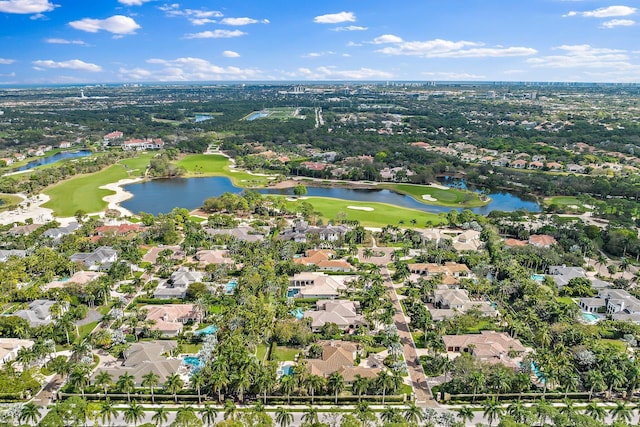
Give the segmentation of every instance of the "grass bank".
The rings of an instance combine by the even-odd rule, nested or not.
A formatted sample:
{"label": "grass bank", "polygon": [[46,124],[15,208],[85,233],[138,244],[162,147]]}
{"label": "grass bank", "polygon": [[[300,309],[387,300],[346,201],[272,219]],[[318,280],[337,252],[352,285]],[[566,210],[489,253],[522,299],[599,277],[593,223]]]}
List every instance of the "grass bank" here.
{"label": "grass bank", "polygon": [[[314,209],[319,212],[324,220],[329,220],[336,219],[338,213],[345,213],[348,220],[358,220],[363,226],[379,227],[402,224],[409,226],[415,221],[416,226],[424,227],[429,222],[433,225],[437,225],[444,222],[443,218],[436,214],[401,207],[389,204],[373,202],[361,202],[331,198],[317,197],[310,197],[303,199],[313,205]],[[302,200],[287,202],[289,209],[294,209]],[[352,209],[353,207],[361,209]]]}
{"label": "grass bank", "polygon": [[23,200],[22,197],[11,194],[0,194],[0,211],[11,209],[12,209],[17,205]]}
{"label": "grass bank", "polygon": [[268,181],[268,177],[254,175],[243,171],[230,168],[232,162],[226,157],[221,155],[193,154],[181,158],[175,163],[186,170],[184,177],[224,176],[230,179],[234,185],[241,187],[262,187],[266,185]]}
{"label": "grass bank", "polygon": [[[452,188],[445,189],[432,186],[419,185],[415,184],[384,184],[379,187],[395,191],[399,193],[408,195],[418,201],[425,204],[461,208],[471,208],[483,206],[489,203],[491,199],[482,200],[478,194],[471,191]],[[426,199],[422,196],[428,196]]]}

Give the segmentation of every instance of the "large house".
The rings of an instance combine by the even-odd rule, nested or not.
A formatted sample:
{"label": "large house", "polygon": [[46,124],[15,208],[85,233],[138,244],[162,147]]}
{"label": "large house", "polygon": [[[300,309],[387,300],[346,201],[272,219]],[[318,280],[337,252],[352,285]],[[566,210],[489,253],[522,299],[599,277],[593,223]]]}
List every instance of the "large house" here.
{"label": "large house", "polygon": [[[54,317],[52,316],[51,309],[58,302],[49,300],[35,300],[30,302],[27,309],[18,310],[12,315],[20,317],[28,321],[31,327],[47,325],[54,321]],[[66,306],[62,303],[62,312],[66,311]]]}
{"label": "large house", "polygon": [[354,301],[336,300],[320,300],[316,302],[316,309],[304,312],[304,318],[311,318],[311,326],[314,331],[318,330],[328,323],[333,323],[344,330],[353,330],[356,326],[364,323],[364,319],[362,315],[358,314],[359,303]]}
{"label": "large house", "polygon": [[341,374],[345,382],[350,382],[354,381],[357,375],[366,378],[375,378],[381,370],[378,368],[370,368],[359,366],[353,366],[357,356],[361,351],[359,344],[345,341],[331,341],[329,342],[319,343],[322,347],[322,355],[320,359],[307,359],[307,369],[310,374],[325,377],[329,377],[332,373],[337,372]]}
{"label": "large house", "polygon": [[477,359],[491,363],[500,363],[513,368],[517,370],[518,364],[511,356],[517,357],[522,355],[526,350],[519,340],[512,338],[507,334],[503,332],[487,331],[481,331],[481,334],[453,335],[446,335],[442,337],[447,352],[454,353],[468,352]]}
{"label": "large house", "polygon": [[130,139],[123,142],[122,146],[123,150],[134,150],[138,151],[147,150],[156,150],[164,148],[164,143],[162,139],[158,138],[153,139],[151,138],[147,138],[145,139]]}
{"label": "large house", "polygon": [[445,264],[441,265],[434,263],[418,263],[408,264],[408,267],[411,273],[429,277],[439,275],[453,277],[457,279],[467,277],[472,273],[466,265],[453,262],[445,262]]}
{"label": "large house", "polygon": [[17,356],[19,351],[24,348],[29,349],[34,345],[34,341],[30,340],[14,338],[0,338],[0,366],[1,366],[10,361],[15,360]]}
{"label": "large house", "polygon": [[95,271],[98,270],[108,270],[113,263],[117,261],[118,257],[116,249],[106,246],[101,246],[94,251],[89,253],[76,253],[71,256],[71,262],[82,262],[87,269]]}
{"label": "large house", "polygon": [[295,264],[301,264],[307,266],[315,266],[320,270],[339,272],[348,272],[353,270],[353,266],[346,261],[339,259],[331,259],[335,254],[334,250],[320,249],[318,250],[310,250],[306,251],[305,256],[293,260]]}
{"label": "large house", "polygon": [[224,229],[206,228],[205,231],[209,234],[214,236],[221,235],[228,235],[233,237],[239,240],[249,242],[256,242],[264,240],[265,234],[257,231],[253,228],[240,226],[235,228],[228,229]]}
{"label": "large house", "polygon": [[278,238],[285,240],[291,240],[304,244],[311,235],[317,234],[321,241],[334,242],[338,240],[346,234],[349,230],[348,226],[342,225],[310,226],[307,221],[299,220],[293,223],[292,227],[284,230],[279,234]]}
{"label": "large house", "polygon": [[68,235],[72,233],[81,226],[76,222],[72,222],[68,224],[69,225],[49,229],[44,232],[42,236],[51,238],[55,241],[59,241],[63,236]]}
{"label": "large house", "polygon": [[454,288],[454,290],[444,286],[434,290],[432,299],[433,309],[429,308],[433,320],[441,320],[452,317],[457,314],[463,314],[473,309],[477,309],[485,316],[495,317],[499,314],[489,301],[472,301],[469,297],[467,290]]}
{"label": "large house", "polygon": [[[120,365],[116,367],[101,370],[111,374],[112,378],[116,379],[126,373],[133,376],[136,387],[141,387],[145,375],[152,372],[159,376],[158,382],[158,386],[162,386],[168,377],[177,372],[182,362],[179,358],[168,358],[164,355],[171,353],[177,346],[177,341],[163,340],[161,341],[155,341],[134,343],[127,349],[123,353],[124,359]],[[94,377],[100,370],[94,373]]]}
{"label": "large house", "polygon": [[295,293],[297,297],[308,298],[335,299],[339,296],[342,291],[346,290],[345,280],[349,278],[346,276],[331,276],[315,272],[303,272],[295,275],[289,279],[289,291]]}
{"label": "large house", "polygon": [[201,272],[192,270],[182,267],[172,274],[169,280],[159,284],[154,291],[154,298],[162,299],[185,298],[187,289],[190,284],[204,281],[205,274]]}
{"label": "large house", "polygon": [[159,331],[162,335],[169,336],[177,336],[183,329],[185,324],[189,322],[195,322],[199,321],[201,317],[201,313],[197,310],[193,304],[166,304],[162,305],[155,305],[145,306],[142,308],[147,310],[146,321],[151,321],[155,322],[150,329]]}

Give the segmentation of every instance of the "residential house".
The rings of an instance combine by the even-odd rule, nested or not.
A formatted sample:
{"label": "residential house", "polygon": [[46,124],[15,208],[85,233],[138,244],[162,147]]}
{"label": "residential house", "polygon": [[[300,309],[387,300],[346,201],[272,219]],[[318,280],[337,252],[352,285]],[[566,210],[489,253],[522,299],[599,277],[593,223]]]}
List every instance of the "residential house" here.
{"label": "residential house", "polygon": [[171,253],[168,257],[168,259],[181,263],[186,259],[186,254],[179,245],[172,246],[168,246],[160,245],[162,246],[153,247],[149,249],[142,259],[143,261],[148,262],[155,264],[160,253],[161,252],[167,250]]}
{"label": "residential house", "polygon": [[88,271],[81,270],[76,272],[69,278],[61,280],[57,280],[53,281],[46,285],[45,284],[45,289],[59,288],[63,288],[70,284],[78,284],[83,286],[97,279],[106,274],[102,272]]}
{"label": "residential house", "polygon": [[564,266],[549,266],[549,273],[555,282],[559,289],[561,289],[568,284],[568,282],[572,279],[580,277],[581,278],[586,278],[586,273],[584,269],[580,267],[568,267]]}
{"label": "residential house", "polygon": [[177,336],[183,329],[185,324],[189,322],[197,322],[201,319],[201,314],[193,304],[164,304],[162,305],[152,305],[142,307],[147,310],[146,321],[151,321],[155,322],[151,327],[152,330],[160,331],[163,335],[171,337]]}
{"label": "residential house", "polygon": [[159,340],[157,341],[151,341],[134,343],[127,349],[123,353],[124,358],[122,362],[119,366],[100,369],[93,373],[94,379],[98,372],[104,371],[110,374],[112,378],[116,379],[126,373],[133,376],[136,387],[141,387],[145,376],[149,373],[152,372],[158,376],[158,386],[161,387],[165,382],[168,377],[176,373],[183,362],[177,358],[169,358],[166,356],[175,350],[178,342],[169,340]]}
{"label": "residential house", "polygon": [[336,299],[347,287],[344,282],[350,278],[347,276],[329,276],[325,274],[316,272],[303,272],[295,275],[289,279],[289,291],[296,294],[297,297],[306,298]]}
{"label": "residential house", "polygon": [[[13,316],[17,316],[27,320],[31,327],[47,325],[54,321],[51,311],[51,307],[57,303],[56,301],[48,300],[35,300],[30,302],[27,309],[21,309],[12,314]],[[62,308],[62,312],[66,311],[67,307],[65,303],[60,303]]]}
{"label": "residential house", "polygon": [[529,163],[528,168],[528,169],[532,169],[536,170],[541,169],[545,166],[544,165],[541,161],[533,161]]}
{"label": "residential house", "polygon": [[117,251],[111,247],[105,246],[101,246],[94,251],[89,253],[79,253],[73,254],[70,258],[72,262],[80,262],[88,269],[93,271],[108,270],[112,264],[118,260]]}
{"label": "residential house", "polygon": [[105,145],[110,143],[112,141],[117,140],[123,138],[123,132],[118,131],[114,131],[105,135],[103,138],[103,142]]}
{"label": "residential house", "polygon": [[468,229],[470,230],[466,230],[452,238],[452,245],[456,251],[478,251],[484,244],[480,238],[481,233],[479,231]]}
{"label": "residential house", "polygon": [[568,164],[567,167],[567,171],[573,173],[584,173],[585,170],[583,166],[576,164]]}
{"label": "residential house", "polygon": [[205,275],[203,272],[195,271],[182,267],[171,275],[169,280],[159,283],[154,292],[154,298],[163,299],[185,298],[188,286],[193,283],[198,282],[203,282]]}
{"label": "residential house", "polygon": [[332,341],[328,342],[321,342],[322,350],[322,355],[320,359],[307,359],[307,369],[309,374],[321,376],[327,378],[336,371],[341,374],[345,382],[349,383],[354,381],[357,375],[362,377],[371,379],[376,378],[381,369],[379,368],[371,368],[360,366],[353,366],[357,356],[362,350],[359,344],[345,341]]}
{"label": "residential house", "polygon": [[222,264],[235,265],[234,260],[228,257],[228,251],[222,250],[199,250],[195,255],[193,260],[198,261],[200,267],[204,267],[211,264],[218,265]]}
{"label": "residential house", "polygon": [[611,315],[613,320],[631,320],[635,322],[640,321],[640,301],[635,297],[625,290],[619,289],[602,289],[599,294],[598,297],[606,301],[606,313]]}
{"label": "residential house", "polygon": [[72,145],[71,142],[63,141],[61,143],[60,141],[59,147],[60,149],[64,149],[71,148]]}
{"label": "residential house", "polygon": [[446,335],[442,337],[447,352],[460,353],[467,352],[476,358],[485,362],[494,363],[500,363],[512,368],[518,369],[519,365],[511,356],[520,357],[526,350],[519,340],[512,338],[507,334],[503,332],[487,331],[481,331],[481,334],[453,335]]}
{"label": "residential house", "polygon": [[465,264],[461,264],[454,262],[445,262],[445,264],[441,265],[434,263],[420,263],[408,264],[408,268],[412,274],[418,274],[422,276],[435,276],[439,275],[455,277],[455,278],[468,277],[470,274],[470,270]]}
{"label": "residential house", "polygon": [[526,246],[528,245],[528,241],[521,240],[510,238],[504,240],[504,244],[509,248],[519,247]]}
{"label": "residential house", "polygon": [[431,299],[434,309],[428,308],[434,320],[442,320],[446,318],[452,317],[456,314],[462,314],[474,309],[479,310],[484,316],[491,317],[497,317],[499,314],[489,301],[473,301],[469,298],[468,291],[464,289],[450,288],[447,286],[441,286],[433,292]]}
{"label": "residential house", "polygon": [[510,163],[510,167],[518,169],[525,169],[527,164],[527,162],[526,160],[518,159],[516,160],[515,160]]}
{"label": "residential house", "polygon": [[6,166],[10,166],[14,161],[14,159],[7,157],[3,158],[1,158],[0,161],[4,161]]}
{"label": "residential house", "polygon": [[79,223],[75,222],[70,222],[68,225],[49,229],[44,232],[42,236],[51,238],[56,242],[60,240],[64,236],[69,235],[75,231],[80,227]]}
{"label": "residential house", "polygon": [[137,151],[148,150],[156,150],[164,148],[164,143],[162,139],[158,138],[147,138],[145,139],[130,139],[124,142],[122,146],[123,150],[127,150],[128,151],[133,150]]}
{"label": "residential house", "polygon": [[342,225],[310,226],[307,221],[298,220],[293,223],[292,227],[284,230],[279,234],[279,238],[283,240],[292,240],[301,243],[305,243],[309,237],[316,233],[321,241],[335,242],[342,238],[349,231],[349,227]]}
{"label": "residential house", "polygon": [[592,313],[598,313],[602,311],[606,311],[607,303],[606,299],[601,298],[598,297],[594,298],[579,298],[578,303],[582,311]]}
{"label": "residential house", "polygon": [[563,169],[563,165],[557,162],[548,162],[546,166],[547,166],[550,171],[560,171]]}
{"label": "residential house", "polygon": [[28,349],[34,346],[34,341],[25,339],[11,338],[0,338],[0,366],[2,366],[6,363],[12,360],[15,360],[17,356],[19,351],[24,348]]}
{"label": "residential house", "polygon": [[206,228],[205,230],[208,234],[213,235],[228,235],[234,237],[239,240],[248,242],[252,242],[263,241],[265,236],[265,232],[260,232],[253,228],[240,226],[242,227],[238,227],[229,229],[222,229]]}
{"label": "residential house", "polygon": [[331,250],[321,249],[319,250],[308,250],[304,257],[296,258],[293,260],[295,264],[300,264],[308,266],[315,266],[320,270],[339,272],[348,272],[353,270],[353,266],[346,261],[338,259],[331,259],[335,254],[335,252]]}
{"label": "residential house", "polygon": [[491,161],[491,165],[493,166],[500,167],[506,167],[509,163],[509,159],[504,157],[501,157],[501,158]]}
{"label": "residential house", "polygon": [[100,226],[95,229],[95,233],[100,237],[113,236],[125,236],[131,233],[141,232],[145,227],[139,224],[135,224],[123,223],[125,224],[113,225],[106,225]]}
{"label": "residential house", "polygon": [[364,317],[357,313],[359,306],[359,302],[355,301],[337,300],[317,300],[315,310],[309,310],[304,312],[304,318],[311,318],[311,326],[314,331],[317,331],[327,323],[333,323],[344,330],[353,330],[356,326],[364,323]]}
{"label": "residential house", "polygon": [[529,237],[528,242],[531,245],[539,247],[549,247],[553,245],[557,244],[557,241],[551,236],[543,234],[541,235],[534,234]]}
{"label": "residential house", "polygon": [[6,262],[10,257],[23,258],[27,255],[27,252],[24,250],[10,249],[12,250],[0,250],[0,262]]}
{"label": "residential house", "polygon": [[25,235],[25,236],[30,234],[39,228],[43,226],[43,224],[29,224],[20,226],[17,225],[11,228],[7,231],[7,233],[14,236]]}

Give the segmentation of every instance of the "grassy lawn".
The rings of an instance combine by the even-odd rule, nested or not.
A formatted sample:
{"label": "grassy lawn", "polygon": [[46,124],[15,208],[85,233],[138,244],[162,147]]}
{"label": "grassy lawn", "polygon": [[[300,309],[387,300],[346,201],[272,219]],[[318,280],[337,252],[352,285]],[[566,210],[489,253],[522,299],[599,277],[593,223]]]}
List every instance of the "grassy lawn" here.
{"label": "grassy lawn", "polygon": [[276,361],[293,361],[296,355],[302,351],[301,349],[282,346],[274,346],[271,356],[271,360]]}
{"label": "grassy lawn", "polygon": [[268,351],[269,347],[269,345],[262,343],[257,346],[256,353],[256,357],[258,361],[263,361]]}
{"label": "grassy lawn", "polygon": [[[409,184],[387,184],[380,186],[400,193],[408,195],[421,203],[441,206],[462,207],[474,207],[483,206],[490,202],[488,200],[484,201],[480,199],[479,195],[474,192],[452,188],[444,189],[430,186]],[[421,196],[428,195],[437,200],[426,200]]]}
{"label": "grassy lawn", "polygon": [[560,302],[563,302],[564,304],[571,305],[575,305],[575,302],[570,298],[572,297],[559,297],[556,299]]}
{"label": "grassy lawn", "polygon": [[184,168],[187,172],[185,177],[204,176],[224,176],[229,178],[236,186],[245,187],[256,187],[265,186],[268,181],[267,177],[253,175],[246,172],[233,169],[230,168],[231,163],[229,159],[220,155],[194,154],[185,156],[176,162],[177,165]]}
{"label": "grassy lawn", "polygon": [[22,197],[10,194],[0,194],[0,211],[14,208],[17,205],[23,200]]}
{"label": "grassy lawn", "polygon": [[[324,220],[335,219],[339,211],[346,213],[348,220],[357,220],[364,226],[375,226],[379,227],[387,225],[398,225],[402,220],[407,227],[411,224],[411,220],[415,220],[417,226],[424,227],[427,221],[431,221],[434,226],[443,223],[443,219],[438,214],[430,213],[412,209],[404,208],[388,204],[372,202],[361,202],[330,198],[316,197],[310,197],[305,200],[312,204],[316,211],[320,212]],[[362,210],[348,209],[347,206],[374,208],[373,211],[366,211]],[[287,202],[288,208],[293,210],[297,201],[292,202]]]}
{"label": "grassy lawn", "polygon": [[554,197],[546,198],[544,202],[548,205],[554,204],[562,206],[570,206],[568,205],[582,206],[582,202],[576,197],[564,196],[556,196]]}
{"label": "grassy lawn", "polygon": [[98,212],[103,210],[107,207],[107,203],[102,198],[115,193],[111,190],[99,189],[100,186],[119,181],[129,176],[125,168],[121,165],[113,165],[103,170],[92,174],[76,176],[44,190],[43,193],[52,198],[42,206],[53,209],[55,215],[61,217],[70,217],[74,215],[76,211],[83,210],[86,212]]}
{"label": "grassy lawn", "polygon": [[79,336],[79,340],[83,339],[97,326],[99,322],[98,321],[87,324],[78,327]]}
{"label": "grassy lawn", "polygon": [[150,161],[158,153],[150,152],[146,152],[148,153],[143,153],[133,158],[125,159],[121,160],[119,163],[125,166],[131,177],[139,177],[143,176],[148,166]]}
{"label": "grassy lawn", "polygon": [[625,352],[627,348],[627,345],[623,342],[619,340],[611,339],[601,339],[600,342],[607,345],[610,345],[617,348],[620,352]]}
{"label": "grassy lawn", "polygon": [[189,344],[185,343],[181,345],[182,349],[182,352],[186,354],[197,354],[200,350],[202,347],[202,343],[194,344]]}

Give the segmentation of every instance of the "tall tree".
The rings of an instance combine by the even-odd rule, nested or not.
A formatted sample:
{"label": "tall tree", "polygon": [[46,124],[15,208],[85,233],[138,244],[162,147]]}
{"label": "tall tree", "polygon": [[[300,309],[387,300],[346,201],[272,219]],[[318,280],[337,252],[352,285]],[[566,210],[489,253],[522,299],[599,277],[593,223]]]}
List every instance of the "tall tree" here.
{"label": "tall tree", "polygon": [[338,372],[333,372],[329,377],[327,383],[329,390],[334,394],[335,398],[334,402],[337,406],[337,402],[339,393],[343,391],[345,387],[344,377]]}
{"label": "tall tree", "polygon": [[154,392],[155,387],[159,385],[160,376],[153,371],[149,371],[148,373],[143,375],[141,384],[142,386],[150,389],[152,399],[152,403],[155,403],[155,399]]}
{"label": "tall tree", "polygon": [[108,397],[108,398],[100,403],[100,407],[99,412],[101,419],[102,423],[107,423],[110,427],[112,419],[117,417],[119,411],[115,407]]}
{"label": "tall tree", "polygon": [[34,425],[37,423],[41,415],[40,411],[40,407],[36,405],[32,402],[28,402],[22,407],[18,418],[21,423],[26,422],[27,424]]}
{"label": "tall tree", "polygon": [[124,416],[124,420],[128,423],[133,423],[134,427],[141,421],[144,416],[144,411],[143,407],[134,400],[134,401],[129,404],[125,409],[123,414]]}
{"label": "tall tree", "polygon": [[127,372],[126,372],[119,377],[116,383],[116,387],[122,392],[125,392],[127,395],[128,402],[130,402],[130,394],[135,388],[135,380],[133,376]]}
{"label": "tall tree", "polygon": [[151,418],[151,419],[156,425],[156,426],[160,427],[168,421],[169,411],[166,407],[162,406],[160,406],[155,409],[154,413]]}
{"label": "tall tree", "polygon": [[182,390],[184,386],[184,382],[180,376],[176,373],[173,373],[165,379],[164,387],[168,392],[172,394],[174,398],[174,402],[177,403],[177,393]]}
{"label": "tall tree", "polygon": [[292,424],[293,420],[293,414],[287,409],[282,407],[278,407],[276,411],[275,420],[279,425],[281,427],[288,427]]}

